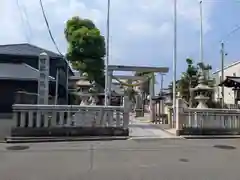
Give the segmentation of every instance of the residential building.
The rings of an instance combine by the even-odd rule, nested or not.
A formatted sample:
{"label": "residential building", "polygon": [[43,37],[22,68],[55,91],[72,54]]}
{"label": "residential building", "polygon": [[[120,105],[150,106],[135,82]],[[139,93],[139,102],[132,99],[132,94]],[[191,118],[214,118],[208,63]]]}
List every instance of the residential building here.
{"label": "residential building", "polygon": [[66,60],[62,56],[58,54],[42,48],[29,44],[12,44],[8,45],[0,45],[0,108],[0,112],[11,112],[12,106],[16,100],[16,91],[24,91],[37,96],[39,72],[38,67],[38,60],[39,56],[42,52],[46,52],[49,56],[50,60],[49,65],[50,66],[49,71],[50,80],[49,85],[49,93],[51,96],[55,96],[56,76],[57,69],[59,70],[58,93],[59,102],[66,105],[67,98],[67,77],[74,75]]}
{"label": "residential building", "polygon": [[[231,76],[240,77],[240,60],[229,65],[224,67],[224,80],[225,80],[227,76]],[[224,87],[224,100],[225,104],[235,104],[234,91],[230,88]],[[214,100],[219,101],[222,99],[222,87],[218,86],[216,86],[215,89],[215,91]],[[221,83],[222,70],[218,70],[217,71],[213,73],[213,78],[215,79],[216,85],[217,85]]]}

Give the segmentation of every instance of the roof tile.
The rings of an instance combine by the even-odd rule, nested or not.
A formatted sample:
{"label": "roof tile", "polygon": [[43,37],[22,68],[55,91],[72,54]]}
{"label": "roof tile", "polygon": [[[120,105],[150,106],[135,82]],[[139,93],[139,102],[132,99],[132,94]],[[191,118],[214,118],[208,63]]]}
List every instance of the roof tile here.
{"label": "roof tile", "polygon": [[39,56],[42,52],[46,52],[51,58],[58,58],[63,57],[59,54],[39,47],[26,43],[23,44],[14,44],[4,45],[0,45],[0,54],[12,55],[29,56]]}

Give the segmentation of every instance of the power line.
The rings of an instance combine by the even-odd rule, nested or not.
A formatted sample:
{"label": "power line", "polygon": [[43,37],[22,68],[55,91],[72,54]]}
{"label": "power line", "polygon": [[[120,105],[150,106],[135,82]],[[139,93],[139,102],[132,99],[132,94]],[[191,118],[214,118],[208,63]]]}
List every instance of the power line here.
{"label": "power line", "polygon": [[228,38],[236,32],[240,30],[240,25],[237,25],[236,27],[232,29],[229,33],[224,36],[221,41],[226,41],[227,39]]}
{"label": "power line", "polygon": [[48,22],[45,11],[43,5],[42,0],[39,0],[42,12],[43,18],[44,16],[45,23],[47,27],[49,35],[55,47],[58,52],[63,58],[67,65],[66,80],[66,97],[67,99],[66,100],[68,104],[68,93],[69,95],[68,91],[69,92],[68,88],[69,84],[68,80],[69,82],[69,70],[73,71],[73,69],[70,65],[70,63],[66,58],[60,51],[52,34],[49,23]]}
{"label": "power line", "polygon": [[59,54],[63,56],[58,47],[53,36],[48,22],[45,11],[43,5],[42,0],[39,0],[42,12],[42,14],[44,18],[48,31],[48,32],[53,43],[55,47]]}
{"label": "power line", "polygon": [[63,58],[67,65],[66,80],[66,101],[68,105],[68,99],[69,101],[68,97],[69,88],[68,90],[69,83],[69,68],[72,72],[74,70],[70,67],[69,63],[70,64],[68,60],[66,58],[60,51],[52,34],[47,18],[45,12],[43,5],[42,0],[39,0],[42,12],[42,14],[44,18],[46,26],[47,26],[48,32],[53,43],[55,47],[58,52]]}

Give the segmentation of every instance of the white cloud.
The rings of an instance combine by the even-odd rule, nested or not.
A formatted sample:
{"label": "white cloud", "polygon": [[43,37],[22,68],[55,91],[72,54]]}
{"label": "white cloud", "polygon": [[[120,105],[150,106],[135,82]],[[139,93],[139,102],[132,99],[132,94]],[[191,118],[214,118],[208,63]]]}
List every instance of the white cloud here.
{"label": "white cloud", "polygon": [[0,36],[0,41],[4,43],[10,42],[8,43],[10,43],[23,40],[22,36],[22,29],[18,27],[21,27],[21,20],[19,14],[17,10],[17,6],[16,5],[12,6],[12,4],[7,2],[8,1],[3,1],[2,3],[1,1],[0,12],[0,22],[1,20],[0,27],[1,31]]}
{"label": "white cloud", "polygon": [[[111,53],[111,59],[110,63],[119,63],[153,65],[162,65],[171,66],[169,59],[172,58],[173,18],[173,0],[111,0]],[[67,48],[64,36],[64,24],[70,17],[78,15],[84,18],[89,18],[93,20],[101,30],[103,34],[106,34],[106,10],[107,0],[79,0],[42,0],[44,5],[51,29],[58,45],[64,53]],[[0,44],[13,43],[19,43],[25,41],[25,34],[27,27],[23,27],[21,21],[16,3],[16,0],[1,0],[0,15],[1,27],[0,40]],[[191,44],[196,43],[196,35],[199,31],[199,7],[198,0],[180,0],[178,6],[178,18],[179,32],[181,35],[179,42],[179,46],[181,46],[181,53],[186,53],[188,47],[184,46],[185,43]],[[35,0],[19,0],[21,6],[25,7],[31,27],[31,43],[56,51],[49,37],[41,12],[39,1]],[[209,20],[214,2],[206,2],[204,5],[204,26],[205,32],[211,29],[211,24]],[[191,35],[194,35],[194,39]]]}
{"label": "white cloud", "polygon": [[132,33],[136,36],[142,36],[142,35],[146,37],[151,36],[154,32],[155,29],[153,25],[149,23],[139,22],[132,22],[134,23],[130,23],[127,27],[127,30],[131,33]]}

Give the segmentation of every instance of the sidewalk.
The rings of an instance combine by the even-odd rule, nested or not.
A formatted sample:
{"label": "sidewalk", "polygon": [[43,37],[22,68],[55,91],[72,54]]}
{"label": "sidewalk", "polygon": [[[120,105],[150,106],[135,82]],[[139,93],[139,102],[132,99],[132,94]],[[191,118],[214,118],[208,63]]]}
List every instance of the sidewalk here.
{"label": "sidewalk", "polygon": [[151,123],[147,117],[136,118],[132,117],[130,121],[129,127],[130,131],[130,136],[134,138],[179,138],[172,133],[165,131],[167,130],[162,129],[160,125],[159,124],[155,124]]}

